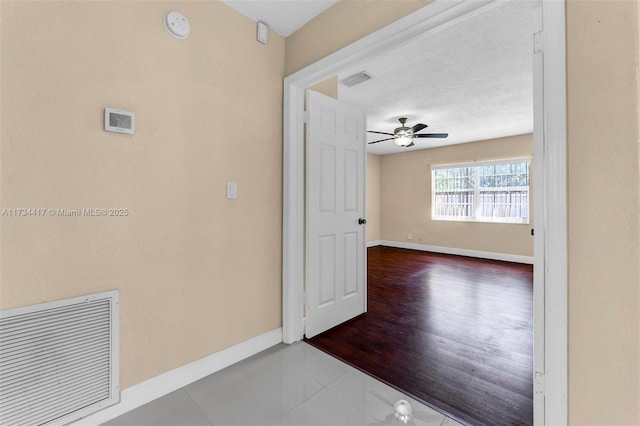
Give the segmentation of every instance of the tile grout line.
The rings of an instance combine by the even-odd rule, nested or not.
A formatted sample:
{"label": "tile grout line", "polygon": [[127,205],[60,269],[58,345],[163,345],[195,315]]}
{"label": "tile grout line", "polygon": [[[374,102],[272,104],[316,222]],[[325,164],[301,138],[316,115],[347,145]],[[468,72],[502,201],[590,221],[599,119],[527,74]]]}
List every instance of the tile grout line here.
{"label": "tile grout line", "polygon": [[[327,383],[326,385],[314,378],[313,381],[321,386],[317,391],[310,395],[290,409],[288,410],[280,416],[282,418],[291,412],[317,395],[321,392],[326,389],[331,392],[333,392],[327,387],[348,373],[349,369],[345,367],[345,370],[334,378],[334,379]],[[348,367],[351,367],[345,363],[340,360],[337,361],[343,364]],[[319,350],[313,346],[306,344],[311,348],[315,350]]]}
{"label": "tile grout line", "polygon": [[200,405],[196,402],[190,393],[186,388],[188,387],[186,386],[180,389],[180,390],[184,391],[187,396],[191,402],[195,405],[197,409],[200,413],[207,421],[207,423],[211,426],[215,426],[211,421],[205,412],[201,409]]}
{"label": "tile grout line", "polygon": [[284,417],[300,406],[305,403],[312,398],[317,395],[323,390],[327,387],[321,384],[322,383],[315,381],[321,385],[321,388],[291,408],[285,412],[280,415],[280,419]]}

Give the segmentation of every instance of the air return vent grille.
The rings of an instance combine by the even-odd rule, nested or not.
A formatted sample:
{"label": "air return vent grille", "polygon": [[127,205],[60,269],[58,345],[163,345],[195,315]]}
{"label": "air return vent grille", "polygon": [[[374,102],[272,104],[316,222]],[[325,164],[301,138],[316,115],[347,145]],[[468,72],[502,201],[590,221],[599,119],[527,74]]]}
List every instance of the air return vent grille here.
{"label": "air return vent grille", "polygon": [[360,84],[373,78],[373,76],[366,71],[362,71],[347,77],[341,80],[342,84],[348,87],[352,87],[356,85]]}
{"label": "air return vent grille", "polygon": [[119,401],[118,364],[118,291],[113,291],[54,302],[8,310],[0,312],[0,426],[61,425],[78,419]]}

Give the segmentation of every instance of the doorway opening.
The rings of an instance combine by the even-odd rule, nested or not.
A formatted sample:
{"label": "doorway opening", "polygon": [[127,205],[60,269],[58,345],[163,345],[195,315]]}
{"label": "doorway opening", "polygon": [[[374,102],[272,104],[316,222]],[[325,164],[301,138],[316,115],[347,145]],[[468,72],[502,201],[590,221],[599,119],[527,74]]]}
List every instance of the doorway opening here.
{"label": "doorway opening", "polygon": [[[544,84],[533,89],[540,92],[540,111],[544,120],[541,130],[534,129],[535,145],[544,154],[538,174],[545,179],[537,192],[535,204],[541,206],[541,226],[536,225],[536,234],[544,236],[543,251],[534,253],[537,264],[544,268],[544,282],[538,286],[534,314],[537,327],[536,332],[543,344],[536,343],[536,396],[534,407],[536,424],[552,424],[566,422],[566,187],[566,169],[564,160],[566,156],[566,124],[564,80],[564,2],[543,5],[542,20],[545,30],[545,38],[539,38],[545,59],[538,73]],[[495,6],[497,2],[436,1],[422,9],[290,76],[285,81],[285,120],[283,270],[283,337],[287,344],[303,338],[304,230],[304,160],[303,151],[304,89],[337,73],[340,69],[386,49],[401,45],[412,38],[453,24]],[[542,289],[542,302],[538,300]]]}

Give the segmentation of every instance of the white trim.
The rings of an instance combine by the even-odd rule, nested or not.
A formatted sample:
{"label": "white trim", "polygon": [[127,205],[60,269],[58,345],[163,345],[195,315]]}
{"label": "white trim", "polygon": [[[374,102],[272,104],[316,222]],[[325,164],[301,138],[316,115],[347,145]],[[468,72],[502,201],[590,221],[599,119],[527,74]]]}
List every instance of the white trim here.
{"label": "white trim", "polygon": [[367,241],[366,246],[367,247],[373,247],[378,246],[383,244],[382,241],[383,240],[370,240],[372,241]]}
{"label": "white trim", "polygon": [[[534,400],[533,425],[538,426],[545,424],[545,400],[544,393],[545,349],[545,295],[544,240],[545,236],[544,211],[544,185],[545,181],[544,173],[534,173],[532,181],[534,189],[533,216],[533,227],[536,231],[533,237],[533,250],[535,262],[533,269],[533,298],[534,302],[533,325],[533,363],[534,382],[533,396]],[[533,160],[533,170],[544,170],[544,140],[545,136],[544,123],[544,53],[541,46],[537,45],[536,41],[540,41],[543,33],[542,10],[542,2],[538,2],[533,9],[533,32],[534,46],[532,58],[533,72],[533,123],[534,127]]]}
{"label": "white trim", "polygon": [[283,179],[283,328],[283,343],[292,343],[302,339],[304,331],[303,291],[304,279],[305,210],[304,185],[305,180],[304,161],[304,95],[305,85],[295,87],[292,83],[288,83],[289,78],[285,79],[284,90],[284,114]]}
{"label": "white trim", "polygon": [[[508,165],[523,163],[527,163],[527,177],[530,181],[531,156],[517,159],[494,161],[480,161],[473,163],[462,163],[458,165],[446,165],[430,166],[431,180],[431,220],[436,221],[449,221],[479,223],[522,224],[529,224],[530,220],[529,210],[531,198],[530,183],[526,186],[527,204],[526,217],[499,217],[501,216],[492,217],[482,216],[482,201],[481,192],[500,192],[505,191],[524,192],[526,187],[497,187],[483,188],[480,184],[480,180],[481,174],[478,169],[489,166]],[[437,215],[436,212],[442,206],[437,202],[438,196],[442,193],[449,193],[454,192],[461,193],[465,192],[468,193],[473,191],[472,203],[473,211],[472,216],[463,216]],[[437,183],[436,172],[443,170],[456,169],[463,169],[461,168],[473,169],[473,188],[436,190]]]}
{"label": "white trim", "polygon": [[304,256],[304,181],[304,93],[305,89],[334,75],[340,70],[410,41],[416,37],[440,31],[501,4],[501,0],[436,0],[426,6],[351,44],[285,78],[284,82],[283,173],[283,341],[288,344],[302,339],[304,331],[303,316]]}
{"label": "white trim", "polygon": [[484,251],[448,247],[436,246],[422,244],[385,240],[381,240],[380,245],[384,246],[407,249],[446,254],[463,256],[486,259],[504,261],[527,264],[533,264],[534,260],[533,256],[527,256],[510,254]]}
{"label": "white trim", "polygon": [[455,163],[447,163],[429,164],[429,168],[433,171],[434,170],[438,170],[452,168],[475,167],[509,164],[523,162],[531,163],[532,157],[530,156],[526,156],[524,157],[508,158],[497,160],[479,160],[471,162]]}
{"label": "white trim", "polygon": [[[502,3],[497,1],[436,0],[428,5],[287,77],[284,82],[283,203],[283,341],[288,344],[303,338],[302,291],[304,283],[304,199],[303,110],[304,89],[332,76],[340,70],[380,53],[401,45],[417,36],[440,30]],[[567,318],[567,218],[566,93],[565,0],[543,0],[544,100],[545,155],[544,170],[545,186],[543,190],[545,246],[544,260],[545,276],[545,356],[546,368],[545,424],[553,425],[567,424],[567,357],[568,353]]]}
{"label": "white trim", "polygon": [[231,347],[223,350],[191,363],[154,377],[141,383],[130,387],[121,392],[121,402],[113,406],[73,423],[74,426],[94,426],[108,421],[207,376],[282,342],[282,328],[278,328]]}
{"label": "white trim", "polygon": [[568,382],[568,305],[567,290],[568,286],[567,205],[567,120],[566,87],[565,0],[542,1],[543,8],[544,96],[543,104],[544,124],[544,224],[545,312],[545,425],[568,424],[567,390]]}
{"label": "white trim", "polygon": [[502,4],[502,0],[477,0],[473,1],[457,0],[436,0],[428,5],[382,28],[306,67],[285,78],[285,86],[290,83],[298,90],[302,90],[326,79],[348,66],[376,56],[381,52],[397,47],[412,40],[416,37],[438,32]]}

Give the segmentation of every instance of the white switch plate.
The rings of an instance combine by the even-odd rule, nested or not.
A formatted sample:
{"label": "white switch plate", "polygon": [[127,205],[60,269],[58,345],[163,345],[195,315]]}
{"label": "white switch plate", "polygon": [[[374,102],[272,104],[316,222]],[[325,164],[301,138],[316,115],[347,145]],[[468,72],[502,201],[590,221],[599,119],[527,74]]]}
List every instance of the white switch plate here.
{"label": "white switch plate", "polygon": [[226,197],[228,199],[236,199],[237,197],[237,183],[235,182],[227,182],[227,186]]}

